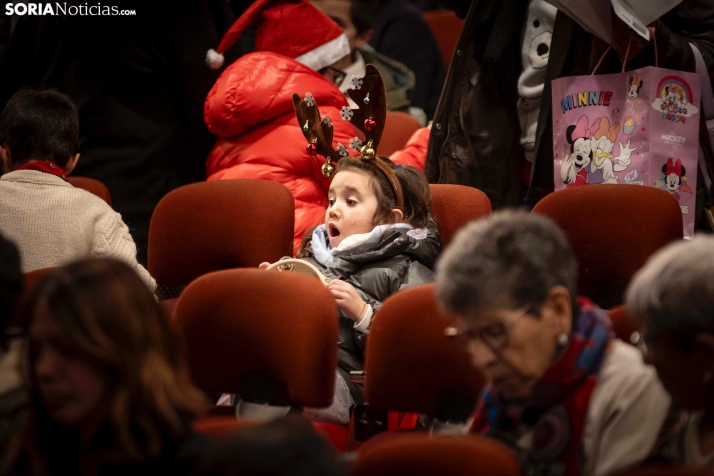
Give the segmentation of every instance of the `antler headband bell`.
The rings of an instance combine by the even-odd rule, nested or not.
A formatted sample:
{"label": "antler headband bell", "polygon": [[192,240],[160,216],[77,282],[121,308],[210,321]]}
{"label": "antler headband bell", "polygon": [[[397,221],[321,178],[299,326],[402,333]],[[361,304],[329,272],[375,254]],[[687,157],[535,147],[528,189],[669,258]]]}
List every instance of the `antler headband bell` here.
{"label": "antler headband bell", "polygon": [[392,169],[384,162],[377,158],[377,151],[382,135],[386,118],[386,92],[383,80],[377,68],[371,64],[366,66],[366,73],[363,78],[353,77],[351,89],[346,93],[356,104],[360,105],[358,109],[343,108],[341,114],[342,120],[348,120],[365,135],[365,139],[363,143],[356,137],[351,141],[359,147],[353,147],[360,152],[360,158],[375,165],[385,176],[389,181],[396,196],[398,209],[404,210],[403,192],[398,179]]}
{"label": "antler headband bell", "polygon": [[308,92],[303,100],[296,94],[293,95],[293,101],[299,125],[301,123],[301,129],[308,142],[306,150],[310,156],[321,155],[326,158],[326,163],[322,166],[321,170],[324,176],[331,177],[334,175],[335,168],[332,162],[336,162],[343,156],[348,155],[347,150],[342,144],[338,144],[338,148],[337,152],[332,146],[333,132],[333,126],[331,120],[326,116],[321,119],[319,111],[315,103],[314,97]]}
{"label": "antler headband bell", "polygon": [[[352,85],[348,94],[355,103],[364,105],[355,110],[345,106],[340,111],[341,118],[350,122],[365,135],[364,143],[357,136],[350,140],[350,146],[360,153],[360,158],[374,165],[388,180],[395,194],[398,208],[404,210],[403,192],[398,179],[392,169],[384,162],[377,158],[377,151],[384,128],[386,116],[386,93],[381,75],[373,65],[366,65],[366,75],[362,78],[355,77],[351,79]],[[298,94],[292,95],[297,118],[303,133],[308,141],[307,150],[308,154],[313,156],[319,154],[326,158],[326,162],[322,167],[322,174],[330,178],[334,174],[335,168],[332,162],[348,155],[347,147],[339,143],[336,151],[332,146],[333,132],[332,122],[327,116],[321,119],[313,95],[308,92],[302,100]]]}

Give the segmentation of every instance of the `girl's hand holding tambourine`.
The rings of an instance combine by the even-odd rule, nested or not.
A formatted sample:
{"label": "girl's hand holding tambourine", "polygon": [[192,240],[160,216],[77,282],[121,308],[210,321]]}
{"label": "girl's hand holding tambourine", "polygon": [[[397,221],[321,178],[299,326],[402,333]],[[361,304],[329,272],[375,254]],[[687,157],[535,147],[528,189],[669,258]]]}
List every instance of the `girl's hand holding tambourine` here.
{"label": "girl's hand holding tambourine", "polygon": [[358,321],[363,315],[367,305],[362,299],[356,291],[354,287],[350,284],[341,280],[334,279],[329,282],[327,288],[335,298],[337,305],[350,320]]}

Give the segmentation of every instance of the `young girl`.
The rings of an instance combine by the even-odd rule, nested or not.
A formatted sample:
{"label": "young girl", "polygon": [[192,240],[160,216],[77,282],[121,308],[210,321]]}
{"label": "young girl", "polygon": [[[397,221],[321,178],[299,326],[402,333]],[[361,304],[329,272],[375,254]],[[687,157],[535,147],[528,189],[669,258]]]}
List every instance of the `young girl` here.
{"label": "young girl", "polygon": [[[332,146],[333,124],[329,118],[321,116],[313,97],[308,92],[303,99],[294,94],[296,114],[308,143],[308,153],[323,155],[327,160],[322,170],[325,175],[332,178],[328,193],[328,205],[324,222],[305,238],[297,256],[310,262],[329,280],[328,287],[335,299],[339,310],[338,372],[333,403],[328,409],[306,411],[312,418],[341,423],[349,423],[349,408],[352,403],[363,403],[362,385],[349,380],[350,371],[363,371],[365,341],[371,323],[385,298],[406,287],[432,282],[434,278],[433,267],[441,249],[437,226],[429,214],[430,204],[429,184],[423,174],[411,166],[395,166],[389,160],[375,154],[383,131],[386,114],[386,95],[382,78],[374,66],[367,65],[365,78],[352,78],[353,88],[348,94],[361,108],[341,111],[342,118],[349,121],[364,134],[365,140],[353,139],[352,146],[361,153],[359,158],[347,157],[346,148],[339,143],[336,151]],[[338,161],[336,172],[332,161]]]}
{"label": "young girl", "polygon": [[349,423],[349,407],[354,403],[364,403],[361,384],[350,382],[349,372],[363,370],[365,342],[371,323],[384,300],[392,294],[406,287],[433,282],[434,276],[433,267],[441,249],[436,223],[429,216],[430,199],[428,182],[422,173],[410,166],[396,168],[393,172],[403,192],[403,210],[398,207],[396,194],[388,178],[373,162],[355,158],[343,158],[331,183],[328,194],[329,201],[324,224],[317,227],[304,241],[298,256],[316,266],[329,280],[328,288],[334,297],[339,309],[338,373],[335,399],[332,406],[323,410],[309,410],[308,415],[316,419],[342,423]]}

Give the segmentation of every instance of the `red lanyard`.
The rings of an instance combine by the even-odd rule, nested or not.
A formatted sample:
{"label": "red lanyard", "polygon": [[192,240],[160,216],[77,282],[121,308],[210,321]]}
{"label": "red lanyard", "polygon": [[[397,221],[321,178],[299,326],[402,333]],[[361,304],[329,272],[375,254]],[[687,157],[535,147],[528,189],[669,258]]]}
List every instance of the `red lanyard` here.
{"label": "red lanyard", "polygon": [[63,169],[57,165],[49,161],[33,161],[22,165],[15,170],[33,170],[51,174],[61,178],[67,182],[67,178]]}

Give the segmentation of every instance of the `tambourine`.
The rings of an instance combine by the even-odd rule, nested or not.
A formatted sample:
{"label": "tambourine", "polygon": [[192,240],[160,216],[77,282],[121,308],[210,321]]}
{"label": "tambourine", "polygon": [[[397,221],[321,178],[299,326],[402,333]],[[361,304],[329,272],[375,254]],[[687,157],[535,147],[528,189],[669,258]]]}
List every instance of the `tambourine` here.
{"label": "tambourine", "polygon": [[313,264],[301,259],[283,258],[281,260],[271,264],[265,269],[267,270],[287,271],[300,273],[318,278],[325,286],[331,281],[321,273]]}

